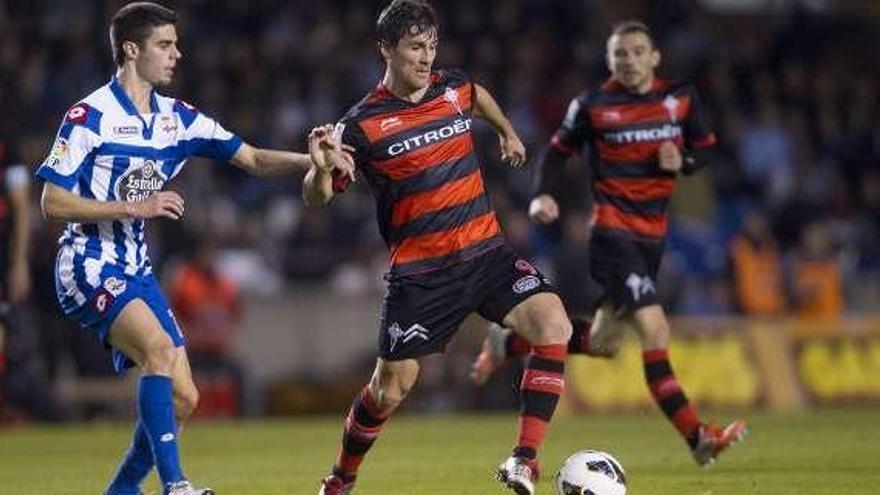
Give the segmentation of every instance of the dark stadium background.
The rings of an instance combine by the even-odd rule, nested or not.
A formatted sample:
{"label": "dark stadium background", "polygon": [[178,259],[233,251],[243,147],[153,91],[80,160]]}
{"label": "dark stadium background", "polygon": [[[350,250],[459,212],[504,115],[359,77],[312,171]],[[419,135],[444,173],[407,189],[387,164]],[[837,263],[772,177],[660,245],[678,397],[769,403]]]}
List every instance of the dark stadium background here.
{"label": "dark stadium background", "polygon": [[[824,0],[695,0],[641,1],[557,0],[455,1],[435,1],[442,19],[439,67],[461,67],[496,95],[535,159],[558,124],[569,101],[589,83],[604,79],[604,41],[613,23],[636,16],[652,25],[663,52],[662,75],[693,80],[701,91],[720,139],[708,170],[681,182],[672,210],[671,234],[661,283],[668,311],[680,318],[812,320],[794,274],[800,261],[819,260],[842,280],[835,296],[843,303],[826,315],[830,331],[846,335],[852,319],[871,318],[880,308],[880,76],[878,66],[880,3]],[[269,181],[254,180],[224,164],[193,160],[171,187],[184,193],[188,212],[183,222],[153,221],[151,256],[170,292],[180,269],[203,245],[215,258],[218,269],[240,289],[240,319],[223,320],[230,333],[218,336],[218,352],[193,365],[208,391],[205,415],[342,411],[353,389],[366,379],[373,355],[385,251],[374,224],[372,199],[361,184],[325,210],[305,210],[299,199],[300,177]],[[190,102],[248,140],[262,146],[302,150],[310,126],[334,121],[381,79],[381,65],[371,32],[382,1],[161,1],[179,11],[182,58],[173,86],[162,91]],[[109,79],[113,71],[105,25],[119,1],[7,0],[0,5],[0,129],[18,144],[23,159],[34,171],[48,151],[65,109]],[[33,268],[35,288],[22,330],[6,337],[10,362],[27,363],[6,374],[0,417],[10,421],[77,419],[130,414],[125,388],[115,385],[100,349],[85,332],[60,321],[50,275],[60,226],[45,223],[37,213],[40,184],[34,184]],[[500,163],[496,137],[484,125],[478,129],[478,149],[493,198],[511,242],[555,276],[571,310],[586,311],[596,294],[585,278],[583,245],[589,197],[584,168],[571,167],[561,227],[535,229],[524,215],[531,188],[531,171],[513,171]],[[447,358],[430,360],[411,408],[433,410],[513,406],[513,369],[482,392],[466,383],[467,368],[479,344],[482,322],[472,321]],[[742,233],[746,217],[767,225],[782,283],[770,289],[784,304],[762,315],[737,288],[736,258],[731,247]],[[875,395],[856,402],[878,403]]]}

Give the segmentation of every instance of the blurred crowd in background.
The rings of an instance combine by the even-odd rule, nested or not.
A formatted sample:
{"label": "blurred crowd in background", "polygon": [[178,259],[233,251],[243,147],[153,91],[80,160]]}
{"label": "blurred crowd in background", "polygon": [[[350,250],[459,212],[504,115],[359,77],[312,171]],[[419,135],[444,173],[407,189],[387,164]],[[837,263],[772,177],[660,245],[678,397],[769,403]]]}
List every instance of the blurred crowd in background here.
{"label": "blurred crowd in background", "polygon": [[[683,0],[507,0],[501,1],[437,0],[441,23],[438,67],[461,67],[496,96],[521,136],[534,163],[562,119],[569,101],[588,85],[605,79],[604,45],[612,24],[630,17],[642,18],[653,28],[663,54],[662,76],[692,80],[698,86],[720,140],[707,169],[681,181],[672,208],[670,234],[661,283],[667,309],[677,315],[752,315],[834,319],[878,309],[880,291],[880,87],[877,26],[880,10],[866,2],[802,1],[738,2]],[[375,298],[380,292],[387,253],[376,229],[370,192],[361,182],[327,209],[305,210],[299,198],[301,176],[269,181],[249,177],[226,164],[193,160],[171,187],[184,193],[188,213],[181,222],[153,221],[149,251],[191,339],[203,338],[207,356],[222,355],[242,310],[242,298],[281,293],[295,286],[321,285],[346,296]],[[383,67],[373,40],[374,19],[385,2],[356,0],[314,2],[189,0],[163,3],[178,9],[181,60],[174,85],[161,91],[185,99],[249,141],[265,147],[302,150],[311,126],[335,121],[381,79]],[[25,163],[34,170],[47,153],[65,109],[109,79],[113,71],[105,25],[121,1],[8,0],[0,5],[0,129],[15,142]],[[555,226],[534,228],[525,214],[532,187],[532,170],[514,170],[501,163],[497,140],[487,126],[477,129],[477,148],[494,202],[511,243],[554,276],[571,311],[588,312],[597,294],[588,280],[586,244],[590,202],[588,165],[581,158],[570,163],[562,220]],[[84,347],[80,373],[106,373],[92,336],[59,323],[52,277],[56,239],[63,226],[46,223],[35,213],[33,264],[34,350],[51,364],[61,348]],[[41,185],[33,184],[34,212]],[[743,4],[768,6],[757,10],[742,9]]]}

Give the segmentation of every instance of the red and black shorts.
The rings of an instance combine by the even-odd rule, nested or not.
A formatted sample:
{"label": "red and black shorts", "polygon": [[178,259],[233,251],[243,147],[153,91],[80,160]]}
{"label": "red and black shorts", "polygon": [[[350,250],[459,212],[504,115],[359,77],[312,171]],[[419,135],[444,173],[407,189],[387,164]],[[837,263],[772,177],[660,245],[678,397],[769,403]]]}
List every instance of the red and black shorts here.
{"label": "red and black shorts", "polygon": [[384,359],[392,361],[415,358],[443,351],[469,313],[477,312],[489,321],[500,323],[515,306],[535,294],[555,291],[547,278],[528,262],[519,257],[509,246],[504,245],[449,267],[420,274],[393,277],[389,280],[379,330],[379,355]]}
{"label": "red and black shorts", "polygon": [[655,242],[630,239],[600,231],[594,231],[591,236],[589,247],[592,278],[603,288],[603,294],[598,303],[610,302],[616,315],[634,311],[640,308],[661,303],[657,288],[657,277],[665,245],[662,240]]}

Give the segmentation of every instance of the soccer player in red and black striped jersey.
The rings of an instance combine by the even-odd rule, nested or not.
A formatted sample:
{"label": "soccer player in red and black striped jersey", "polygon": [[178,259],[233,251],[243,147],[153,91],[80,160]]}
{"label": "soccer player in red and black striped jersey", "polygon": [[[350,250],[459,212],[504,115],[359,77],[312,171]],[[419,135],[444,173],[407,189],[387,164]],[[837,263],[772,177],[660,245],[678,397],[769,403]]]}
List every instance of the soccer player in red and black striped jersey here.
{"label": "soccer player in red and black striped jersey", "polygon": [[[381,83],[343,117],[334,130],[344,144],[353,148],[356,166],[375,195],[380,232],[391,252],[387,291],[379,329],[379,358],[371,381],[356,398],[345,421],[341,448],[331,473],[322,482],[319,495],[347,494],[353,487],[358,468],[385,423],[413,386],[419,373],[419,358],[442,351],[471,311],[508,327],[533,343],[522,384],[518,441],[511,456],[498,468],[498,480],[519,495],[532,495],[538,474],[537,455],[564,385],[564,363],[571,327],[561,302],[546,278],[508,246],[489,200],[473,144],[471,129],[473,117],[486,119],[500,135],[502,156],[516,167],[525,161],[524,147],[492,96],[459,71],[432,70],[437,48],[437,24],[433,8],[425,0],[394,0],[380,15],[377,23],[378,45],[387,67]],[[304,201],[311,205],[323,204],[347,185],[315,166],[305,178]]]}
{"label": "soccer player in red and black striped jersey", "polygon": [[[537,223],[551,223],[559,218],[559,207],[555,199],[567,160],[589,144],[594,201],[590,238],[591,275],[605,290],[592,323],[575,319],[568,352],[607,357],[617,354],[627,328],[634,329],[641,341],[646,381],[654,400],[686,440],[698,465],[712,464],[718,454],[745,433],[745,423],[738,420],[723,428],[701,422],[678,382],[669,361],[667,350],[671,331],[655,286],[667,231],[667,206],[679,174],[689,175],[707,163],[706,149],[714,145],[716,137],[710,128],[696,92],[691,85],[662,79],[654,74],[661,57],[648,26],[635,20],[617,25],[607,42],[607,63],[612,76],[597,88],[585,91],[572,102],[539,167],[538,190],[528,212]],[[492,329],[472,370],[472,378],[480,384],[506,356],[526,352],[531,346],[523,339],[497,327]]]}

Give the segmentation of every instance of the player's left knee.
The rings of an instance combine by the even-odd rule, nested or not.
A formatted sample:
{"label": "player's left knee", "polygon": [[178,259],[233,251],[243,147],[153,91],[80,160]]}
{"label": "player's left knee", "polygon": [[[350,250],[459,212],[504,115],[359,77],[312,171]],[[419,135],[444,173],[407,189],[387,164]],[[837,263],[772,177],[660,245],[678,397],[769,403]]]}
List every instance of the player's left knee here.
{"label": "player's left knee", "polygon": [[650,325],[646,326],[641,333],[644,346],[648,348],[664,348],[668,346],[670,338],[670,329],[668,323],[663,321]]}
{"label": "player's left knee", "polygon": [[572,335],[572,328],[570,320],[564,312],[550,312],[544,317],[539,326],[541,335],[540,341],[548,345],[563,344],[567,344]]}
{"label": "player's left knee", "polygon": [[200,398],[198,390],[194,387],[188,390],[179,392],[175,394],[175,403],[176,415],[179,421],[185,420],[193,414],[198,406]]}
{"label": "player's left knee", "polygon": [[398,383],[386,384],[371,390],[371,396],[377,408],[383,411],[393,411],[400,405],[409,393],[411,387],[402,385]]}

